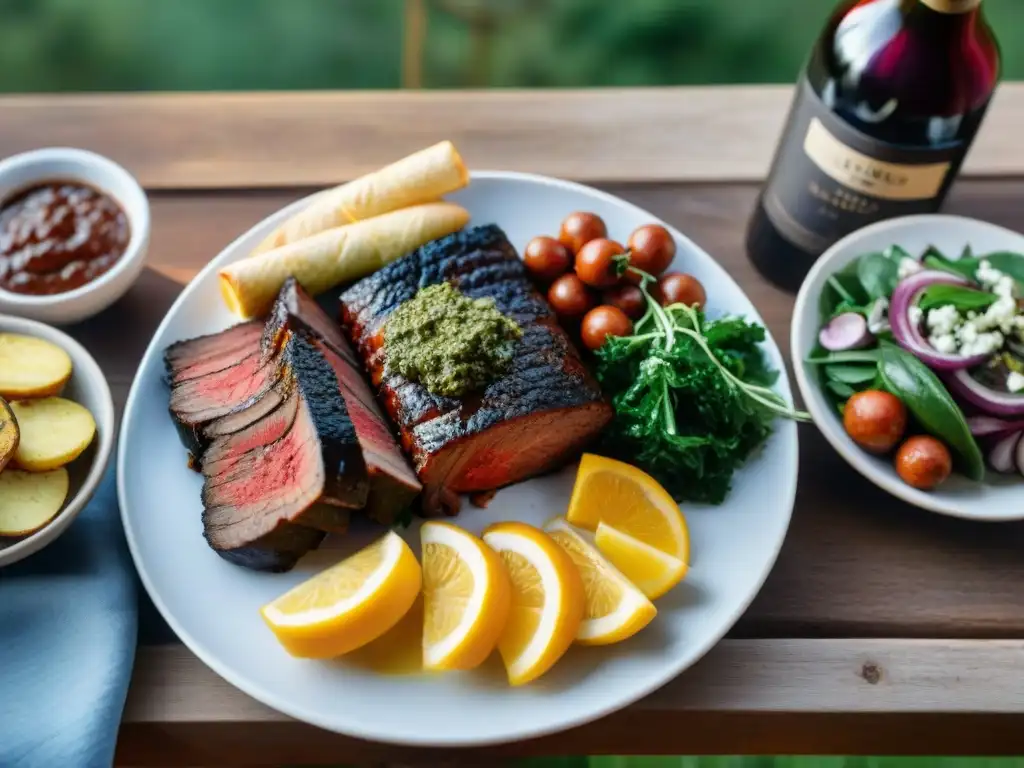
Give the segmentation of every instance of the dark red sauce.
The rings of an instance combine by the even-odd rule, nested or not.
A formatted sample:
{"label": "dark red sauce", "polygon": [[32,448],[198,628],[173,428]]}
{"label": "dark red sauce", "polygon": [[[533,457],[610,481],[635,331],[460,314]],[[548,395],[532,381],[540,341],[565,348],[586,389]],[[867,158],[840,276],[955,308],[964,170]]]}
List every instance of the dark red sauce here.
{"label": "dark red sauce", "polygon": [[4,202],[0,209],[0,288],[12,292],[34,295],[51,295],[69,291],[93,281],[109,270],[124,254],[130,239],[130,228],[126,214],[110,196],[80,183],[56,181],[33,187]]}

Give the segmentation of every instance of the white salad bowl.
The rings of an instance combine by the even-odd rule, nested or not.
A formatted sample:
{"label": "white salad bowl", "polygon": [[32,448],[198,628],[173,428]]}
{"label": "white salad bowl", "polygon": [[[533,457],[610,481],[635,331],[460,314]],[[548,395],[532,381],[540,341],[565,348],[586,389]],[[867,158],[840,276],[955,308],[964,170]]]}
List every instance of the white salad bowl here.
{"label": "white salad bowl", "polygon": [[104,274],[80,287],[58,294],[39,296],[20,294],[0,289],[0,312],[58,325],[71,325],[98,314],[123,296],[136,280],[144,266],[150,238],[150,211],[147,197],[135,178],[120,165],[102,155],[79,149],[58,147],[40,149],[12,156],[0,162],[0,204],[19,192],[35,185],[55,181],[74,181],[88,185],[112,197],[124,211],[130,225],[130,240],[122,257]]}
{"label": "white salad bowl", "polygon": [[1006,521],[1024,519],[1024,476],[1002,475],[989,471],[982,482],[974,482],[954,472],[947,481],[931,492],[919,490],[904,483],[895,472],[891,457],[876,457],[856,445],[845,431],[840,417],[820,386],[816,367],[804,362],[814,349],[820,328],[819,297],[828,278],[865,253],[882,250],[894,244],[900,245],[916,258],[930,244],[951,258],[957,258],[968,244],[976,254],[1005,250],[1024,253],[1024,235],[989,223],[954,215],[918,215],[894,219],[866,227],[840,240],[820,257],[804,281],[797,297],[791,327],[791,348],[797,383],[808,411],[827,440],[851,466],[880,488],[916,507],[951,516],[983,521]]}
{"label": "white salad bowl", "polygon": [[68,496],[62,509],[50,522],[30,535],[14,539],[0,538],[0,568],[17,562],[39,551],[54,541],[67,529],[93,496],[112,457],[116,426],[116,416],[110,389],[102,371],[94,359],[79,343],[59,330],[35,321],[0,315],[0,333],[11,333],[38,338],[62,348],[72,360],[72,375],[61,396],[83,405],[91,413],[96,424],[96,434],[92,443],[84,453],[67,466],[70,483]]}

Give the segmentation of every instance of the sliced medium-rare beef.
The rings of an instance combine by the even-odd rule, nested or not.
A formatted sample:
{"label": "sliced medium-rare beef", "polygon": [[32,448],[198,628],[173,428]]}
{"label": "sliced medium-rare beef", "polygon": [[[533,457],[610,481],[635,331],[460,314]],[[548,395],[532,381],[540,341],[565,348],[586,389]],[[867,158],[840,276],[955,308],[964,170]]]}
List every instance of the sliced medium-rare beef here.
{"label": "sliced medium-rare beef", "polygon": [[251,349],[263,333],[264,323],[260,321],[249,321],[231,327],[223,331],[173,343],[165,350],[164,358],[168,373],[172,374],[206,359],[236,352],[241,349]]}
{"label": "sliced medium-rare beef", "polygon": [[301,332],[308,336],[323,341],[354,365],[357,361],[342,332],[340,327],[320,306],[317,302],[298,282],[294,277],[289,277],[281,288],[263,332],[262,345],[264,349],[273,349],[280,345],[276,335],[287,329]]}
{"label": "sliced medium-rare beef", "polygon": [[171,388],[170,411],[183,443],[195,455],[199,455],[206,441],[203,432],[205,426],[213,420],[243,409],[268,391],[275,383],[279,369],[272,354],[265,362],[261,354],[254,353],[242,358],[227,368],[178,383]]}
{"label": "sliced medium-rare beef", "polygon": [[355,429],[342,398],[338,397],[338,381],[331,366],[314,344],[299,334],[287,334],[278,358],[279,385],[284,396],[278,406],[239,431],[218,438],[210,446],[203,459],[204,534],[213,549],[232,562],[263,570],[285,570],[293,566],[299,556],[320,541],[306,531],[309,526],[324,527],[325,499],[356,509],[365,505],[369,484]]}
{"label": "sliced medium-rare beef", "polygon": [[184,369],[177,367],[171,372],[170,410],[183,443],[197,457],[208,442],[206,430],[210,422],[243,411],[271,391],[277,379],[278,369],[276,358],[287,334],[293,332],[314,335],[322,333],[333,334],[335,340],[344,343],[339,329],[327,319],[324,313],[293,279],[289,279],[283,287],[269,317],[265,322],[245,323],[226,332],[231,337],[220,342],[202,340],[214,337],[202,337],[176,344],[176,360],[182,357],[180,348],[207,351],[212,347],[219,348],[213,361],[206,356]]}
{"label": "sliced medium-rare beef", "polygon": [[365,511],[371,519],[390,525],[409,507],[421,491],[422,487],[398,446],[384,415],[375,401],[371,391],[363,377],[361,369],[331,348],[324,345],[320,349],[333,368],[339,383],[340,392],[353,422],[370,479],[370,491]]}
{"label": "sliced medium-rare beef", "polygon": [[252,412],[250,406],[267,396],[272,397],[277,373],[275,359],[286,333],[298,333],[322,340],[355,364],[354,356],[339,328],[293,278],[289,278],[282,288],[267,320],[241,324],[221,333],[180,342],[171,346],[165,354],[172,387],[170,410],[184,444],[197,458],[211,438],[245,427],[259,412]]}
{"label": "sliced medium-rare beef", "polygon": [[[382,401],[399,428],[402,444],[411,454],[420,480],[424,486],[424,511],[428,514],[458,511],[457,493],[491,490],[555,468],[579,452],[607,423],[613,413],[544,299],[533,288],[517,255],[500,228],[490,225],[456,233],[426,245],[352,286],[341,295],[343,325],[379,388]],[[447,281],[470,298],[493,297],[497,309],[517,322],[524,333],[515,343],[512,368],[482,390],[459,398],[435,396],[420,385],[388,371],[383,344],[386,320],[399,305],[415,296],[420,289]]]}

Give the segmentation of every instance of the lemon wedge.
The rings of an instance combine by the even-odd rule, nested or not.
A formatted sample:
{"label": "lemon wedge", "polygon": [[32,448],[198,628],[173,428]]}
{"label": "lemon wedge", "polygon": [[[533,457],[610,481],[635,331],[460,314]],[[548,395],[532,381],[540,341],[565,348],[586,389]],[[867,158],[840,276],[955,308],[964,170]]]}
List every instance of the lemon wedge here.
{"label": "lemon wedge", "polygon": [[563,518],[558,518],[548,523],[545,530],[570,556],[580,573],[583,582],[585,597],[584,617],[576,636],[576,642],[588,645],[604,645],[619,642],[632,636],[645,627],[657,614],[656,608],[646,596],[610,563]]}
{"label": "lemon wedge", "polygon": [[413,604],[421,589],[421,571],[414,554],[407,544],[395,532],[390,532],[372,544],[294,588],[261,609],[262,616],[286,650],[294,656],[308,658],[330,658],[350,652],[381,636],[399,622]]}
{"label": "lemon wedge", "polygon": [[568,523],[595,532],[600,522],[613,526],[616,530],[684,562],[689,563],[689,535],[685,520],[677,504],[668,492],[652,477],[638,468],[625,463],[591,454],[584,454],[579,467],[567,515]]}
{"label": "lemon wedge", "polygon": [[585,606],[584,589],[580,574],[569,555],[549,536],[539,529],[523,523],[505,521],[491,526],[483,532],[483,540],[499,554],[510,577],[512,592],[508,621],[497,644],[511,685],[516,686],[531,682],[547,672],[570,647],[581,625]]}
{"label": "lemon wedge", "polygon": [[429,671],[471,669],[482,663],[493,651],[504,628],[509,613],[511,589],[509,578],[499,556],[479,538],[451,524],[431,521],[421,527],[424,607],[423,668]]}
{"label": "lemon wedge", "polygon": [[609,525],[602,522],[597,527],[594,542],[600,552],[624,575],[649,598],[653,600],[665,594],[674,587],[685,577],[688,567],[686,563],[630,536]]}

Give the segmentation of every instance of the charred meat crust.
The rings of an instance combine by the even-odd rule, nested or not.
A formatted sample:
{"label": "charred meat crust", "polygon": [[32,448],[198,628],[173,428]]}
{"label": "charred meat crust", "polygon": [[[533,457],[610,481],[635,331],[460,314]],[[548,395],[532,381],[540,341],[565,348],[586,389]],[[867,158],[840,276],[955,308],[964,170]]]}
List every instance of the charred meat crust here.
{"label": "charred meat crust", "polygon": [[312,344],[299,335],[289,335],[280,355],[281,380],[288,393],[280,405],[262,419],[233,434],[219,438],[211,445],[203,464],[204,533],[212,548],[234,562],[244,562],[248,567],[287,568],[299,548],[297,544],[282,552],[280,560],[262,550],[274,549],[279,539],[292,543],[312,540],[309,536],[287,530],[293,527],[315,527],[321,529],[344,529],[348,516],[332,513],[321,503],[325,500],[351,508],[360,508],[366,503],[369,481],[353,425],[342,400],[336,396],[339,387],[332,368]]}
{"label": "charred meat crust", "polygon": [[[403,447],[411,454],[424,490],[424,510],[428,515],[458,510],[457,493],[490,490],[555,468],[584,447],[610,420],[612,412],[548,305],[531,284],[514,249],[499,226],[488,225],[449,235],[426,245],[352,286],[341,295],[341,314],[345,330],[370,371],[386,409],[398,425]],[[420,289],[446,280],[472,298],[491,297],[499,310],[520,324],[524,335],[517,341],[512,370],[479,392],[458,398],[435,396],[418,384],[387,372],[382,340],[384,325],[390,313]]]}
{"label": "charred meat crust", "polygon": [[305,551],[318,545],[324,531],[338,534],[348,529],[349,509],[362,508],[376,519],[389,524],[412,502],[422,489],[364,378],[362,369],[339,327],[292,278],[286,282],[267,321],[245,323],[216,334],[176,343],[166,350],[165,361],[172,386],[172,416],[186,446],[197,455],[197,467],[203,473],[204,531],[212,547],[233,562],[258,569],[287,570]]}

